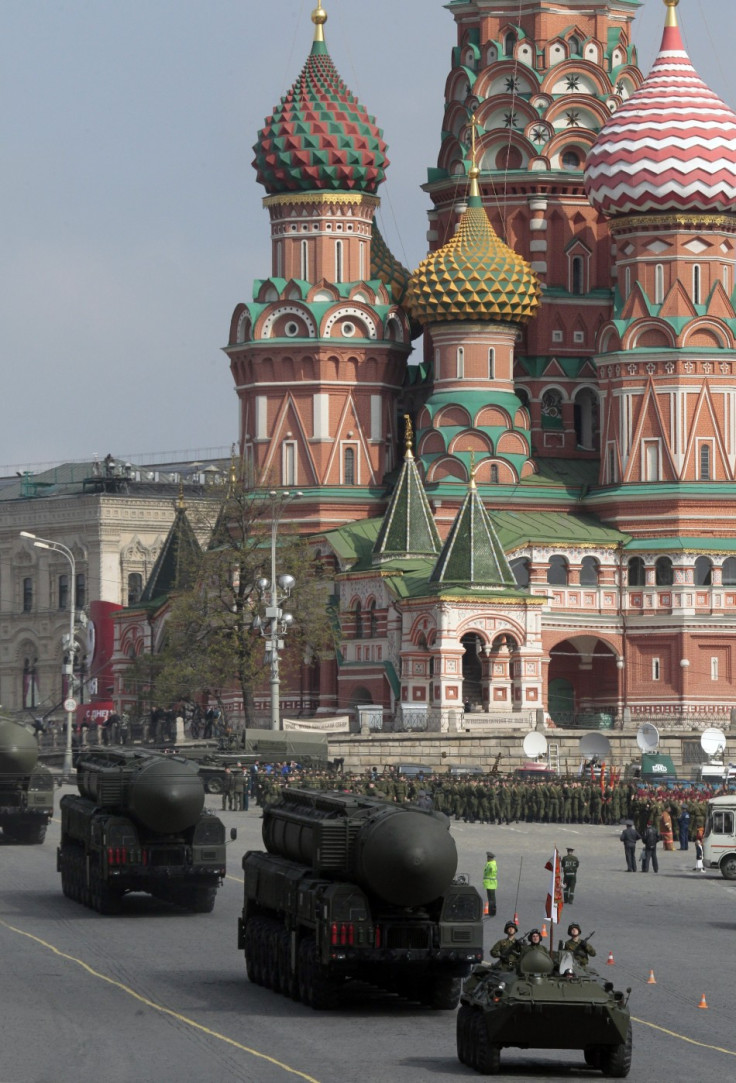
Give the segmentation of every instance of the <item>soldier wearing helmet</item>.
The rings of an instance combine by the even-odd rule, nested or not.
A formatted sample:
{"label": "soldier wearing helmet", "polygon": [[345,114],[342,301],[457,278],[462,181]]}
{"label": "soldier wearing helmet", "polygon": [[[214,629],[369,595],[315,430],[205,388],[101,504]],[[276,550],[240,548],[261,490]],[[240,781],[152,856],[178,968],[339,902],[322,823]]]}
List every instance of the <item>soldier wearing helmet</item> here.
{"label": "soldier wearing helmet", "polygon": [[586,967],[590,959],[596,955],[596,949],[588,942],[590,937],[581,940],[581,931],[580,926],[575,923],[571,923],[568,928],[568,934],[569,938],[564,945],[564,950],[571,952],[578,963]]}
{"label": "soldier wearing helmet", "polygon": [[499,959],[502,966],[512,968],[521,951],[520,945],[515,938],[518,931],[518,926],[512,921],[508,921],[504,927],[505,937],[497,941],[490,950],[491,957]]}

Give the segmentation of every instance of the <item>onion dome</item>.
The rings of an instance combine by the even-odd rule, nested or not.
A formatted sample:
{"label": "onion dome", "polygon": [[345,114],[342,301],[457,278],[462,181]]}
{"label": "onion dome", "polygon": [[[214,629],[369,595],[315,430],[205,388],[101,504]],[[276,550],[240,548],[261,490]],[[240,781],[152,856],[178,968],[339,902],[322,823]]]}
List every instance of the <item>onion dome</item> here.
{"label": "onion dome", "polygon": [[393,255],[386,243],[375,221],[372,228],[371,253],[371,278],[376,278],[383,282],[389,290],[393,299],[397,303],[401,303],[409,281],[410,273]]}
{"label": "onion dome", "polygon": [[684,48],[675,10],[679,0],[665,0],[668,12],[661,49],[649,75],[638,90],[608,119],[588,156],[585,169],[586,189],[590,203],[603,214],[614,216],[645,212],[734,212],[736,201],[736,114],[709,89],[696,72]]}
{"label": "onion dome", "polygon": [[385,170],[388,164],[387,147],[375,122],[342,81],[327,50],[321,30],[327,16],[320,2],[311,16],[316,28],[312,51],[298,79],[267,120],[254,147],[257,178],[270,195],[289,192],[316,191],[358,191],[374,194],[385,178]]}
{"label": "onion dome", "polygon": [[538,279],[525,259],[499,239],[482,205],[477,183],[478,169],[471,167],[471,194],[456,233],[452,240],[422,261],[410,280],[403,303],[413,317],[424,324],[440,322],[491,320],[524,324],[534,315],[540,303],[541,291]]}

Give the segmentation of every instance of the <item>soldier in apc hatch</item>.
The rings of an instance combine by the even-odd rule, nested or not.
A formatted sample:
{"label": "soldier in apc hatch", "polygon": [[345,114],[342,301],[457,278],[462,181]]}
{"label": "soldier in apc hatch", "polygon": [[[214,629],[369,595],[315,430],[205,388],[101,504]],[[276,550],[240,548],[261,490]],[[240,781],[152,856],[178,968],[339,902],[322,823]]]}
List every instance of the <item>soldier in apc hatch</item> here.
{"label": "soldier in apc hatch", "polygon": [[568,926],[568,934],[569,938],[564,945],[564,950],[572,953],[576,961],[583,966],[587,966],[590,958],[596,955],[596,950],[587,940],[581,939],[581,929],[579,925],[573,923]]}
{"label": "soldier in apc hatch", "polygon": [[501,965],[505,967],[513,968],[515,962],[518,958],[521,952],[521,947],[515,938],[518,931],[518,926],[512,921],[508,921],[504,927],[504,938],[497,940],[490,950],[490,956],[500,960]]}

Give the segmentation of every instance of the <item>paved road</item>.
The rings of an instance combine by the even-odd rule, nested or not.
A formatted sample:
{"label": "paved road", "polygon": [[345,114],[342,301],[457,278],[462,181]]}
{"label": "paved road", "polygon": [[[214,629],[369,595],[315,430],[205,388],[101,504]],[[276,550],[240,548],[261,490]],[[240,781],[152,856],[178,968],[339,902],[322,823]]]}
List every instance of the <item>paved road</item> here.
{"label": "paved road", "polygon": [[[288,1083],[299,1079],[328,1083],[434,1083],[478,1077],[455,1059],[454,1013],[437,1013],[361,988],[347,990],[343,1008],[334,1013],[317,1013],[247,982],[242,956],[236,949],[236,921],[242,902],[241,853],[261,846],[259,811],[223,814],[227,826],[238,825],[240,838],[231,847],[230,872],[211,915],[187,915],[141,895],[128,899],[123,915],[105,918],[63,897],[54,864],[59,820],[52,823],[44,846],[0,848],[0,1009],[5,1023],[0,1051],[0,1083],[149,1083],[154,1080],[182,1083]],[[736,886],[712,874],[694,873],[694,852],[661,854],[659,875],[627,874],[617,831],[611,828],[521,824],[503,828],[454,824],[462,870],[479,886],[486,848],[496,851],[500,874],[498,917],[485,921],[487,946],[500,935],[504,920],[518,910],[522,931],[542,922],[548,875],[543,866],[555,847],[574,846],[581,861],[576,902],[563,913],[564,929],[573,917],[594,934],[600,968],[618,987],[632,986],[630,1006],[635,1019],[632,1081],[683,1083],[736,1075],[731,964],[736,926]],[[502,1073],[513,1080],[600,1079],[576,1053],[503,1051]],[[703,993],[709,1009],[697,1008]],[[653,969],[657,984],[646,982]],[[611,951],[616,964],[605,965]]]}

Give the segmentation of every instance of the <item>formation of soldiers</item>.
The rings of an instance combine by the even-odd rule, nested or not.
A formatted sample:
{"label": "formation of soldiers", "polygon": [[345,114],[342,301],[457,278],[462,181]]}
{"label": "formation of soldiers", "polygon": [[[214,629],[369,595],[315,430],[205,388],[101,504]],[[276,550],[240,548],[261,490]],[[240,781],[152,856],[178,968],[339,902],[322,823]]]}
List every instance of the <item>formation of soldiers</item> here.
{"label": "formation of soldiers", "polygon": [[455,779],[442,774],[408,779],[388,769],[381,773],[371,770],[362,775],[339,772],[328,768],[304,769],[294,765],[276,764],[268,771],[263,768],[252,774],[252,793],[258,805],[263,807],[278,800],[283,786],[299,786],[364,794],[399,803],[418,803],[425,806],[428,798],[433,808],[446,814],[452,819],[471,823],[502,824],[521,823],[603,824],[616,825],[631,818],[642,835],[649,821],[658,822],[662,811],[668,811],[674,821],[678,821],[684,809],[688,810],[690,839],[705,823],[707,800],[717,792],[709,787],[670,790],[651,786],[634,781],[602,786],[595,782],[572,779],[551,783],[492,776],[474,776],[471,780]]}

